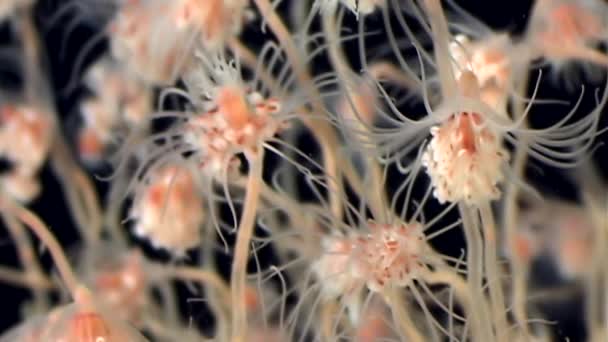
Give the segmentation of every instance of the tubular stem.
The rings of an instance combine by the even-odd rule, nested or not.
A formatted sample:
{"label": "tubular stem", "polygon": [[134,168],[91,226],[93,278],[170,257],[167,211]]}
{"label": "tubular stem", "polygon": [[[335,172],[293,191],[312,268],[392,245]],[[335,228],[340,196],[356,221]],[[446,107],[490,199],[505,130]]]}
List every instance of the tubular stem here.
{"label": "tubular stem", "polygon": [[250,244],[253,234],[255,226],[255,220],[261,189],[263,165],[263,153],[261,152],[254,157],[248,156],[248,159],[250,167],[247,184],[247,190],[244,202],[244,207],[238,230],[231,276],[231,285],[233,324],[232,342],[241,342],[246,340],[247,332],[247,313],[245,300],[246,294],[246,286],[247,264],[249,256]]}
{"label": "tubular stem", "polygon": [[386,303],[391,309],[395,322],[402,338],[404,337],[408,342],[422,342],[427,340],[416,327],[405,305],[401,292],[404,289],[396,288],[390,288],[384,296]]}
{"label": "tubular stem", "polygon": [[34,301],[37,310],[44,312],[48,307],[49,303],[45,293],[42,291],[50,282],[47,280],[37,259],[30,238],[27,236],[25,228],[13,217],[5,213],[0,213],[11,236],[13,241],[16,245],[20,261],[25,269],[25,280],[29,280],[33,284],[37,282],[37,286],[32,286]]}
{"label": "tubular stem", "polygon": [[[462,220],[467,247],[467,267],[468,277],[467,281],[470,288],[470,293],[477,294],[483,299],[474,302],[474,311],[479,312],[480,317],[491,317],[484,294],[483,279],[483,243],[479,229],[479,223],[474,212],[464,204],[459,203],[459,209]],[[494,337],[490,324],[482,324],[483,334],[479,341],[493,341]]]}
{"label": "tubular stem", "polygon": [[225,282],[217,273],[208,271],[201,269],[185,266],[177,266],[179,267],[174,267],[167,270],[169,276],[172,276],[184,280],[197,281],[202,287],[208,286],[218,291],[224,303],[226,309],[230,309],[231,301],[230,290]]}
{"label": "tubular stem", "polygon": [[30,273],[2,266],[0,266],[0,280],[17,286],[27,287],[38,290],[52,290],[56,288],[54,284],[50,280],[45,277],[39,277],[40,275]]}
{"label": "tubular stem", "polygon": [[21,205],[16,203],[4,196],[2,199],[3,210],[7,210],[22,222],[45,244],[49,251],[65,285],[73,297],[78,293],[79,285],[80,284],[61,246],[49,229],[39,217]]}
{"label": "tubular stem", "polygon": [[497,252],[498,247],[497,242],[497,229],[489,201],[479,207],[479,212],[483,229],[484,245],[484,254],[486,275],[491,301],[492,313],[496,328],[496,333],[497,341],[504,341],[508,340],[509,330],[506,317],[507,309],[506,309],[499,268],[499,262]]}
{"label": "tubular stem", "polygon": [[[526,302],[527,294],[528,266],[513,252],[513,256],[510,261],[510,265],[512,270],[512,286],[513,290],[512,299],[513,314],[516,322],[521,328],[524,339],[530,339],[530,332],[528,328],[527,321]],[[504,235],[508,247],[510,251],[516,251],[516,242],[517,226],[519,218],[519,209],[517,205],[517,200],[519,193],[517,185],[513,183],[505,184],[503,207],[503,223]],[[523,178],[527,157],[527,138],[522,137],[519,144],[516,146],[513,161],[512,171],[515,177]],[[518,92],[521,97],[526,97],[528,85],[528,72],[524,72],[521,80],[518,86]],[[522,102],[517,105],[515,112],[514,119],[517,120],[522,116],[525,110],[525,104]],[[528,126],[526,121],[524,124],[524,128]]]}
{"label": "tubular stem", "polygon": [[51,156],[52,166],[55,174],[60,181],[65,192],[68,202],[70,210],[84,239],[89,243],[93,243],[97,242],[101,235],[103,219],[102,221],[101,209],[96,197],[93,184],[71,157],[69,150],[63,138],[58,131],[54,141]]}
{"label": "tubular stem", "polygon": [[431,285],[442,284],[450,286],[454,293],[456,298],[463,307],[465,312],[470,316],[471,328],[473,337],[483,336],[483,330],[482,326],[484,323],[482,318],[480,315],[480,311],[476,310],[475,298],[474,294],[470,292],[470,288],[462,277],[448,269],[444,269],[438,267],[435,271],[422,274],[424,281]]}

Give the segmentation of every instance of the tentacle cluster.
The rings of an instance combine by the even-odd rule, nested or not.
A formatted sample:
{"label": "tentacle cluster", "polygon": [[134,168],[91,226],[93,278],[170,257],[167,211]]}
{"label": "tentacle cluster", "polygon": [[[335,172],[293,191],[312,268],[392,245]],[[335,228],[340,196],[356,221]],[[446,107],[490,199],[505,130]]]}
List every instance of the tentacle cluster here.
{"label": "tentacle cluster", "polygon": [[238,160],[235,156],[239,153],[256,154],[262,143],[271,138],[284,128],[286,125],[273,116],[280,112],[280,102],[276,99],[265,99],[259,92],[244,92],[239,87],[227,86],[218,90],[216,99],[208,102],[205,106],[206,111],[189,119],[186,126],[185,141],[200,151],[200,167],[212,175],[218,175],[222,170],[226,162],[230,163],[229,169],[234,170],[238,165]]}

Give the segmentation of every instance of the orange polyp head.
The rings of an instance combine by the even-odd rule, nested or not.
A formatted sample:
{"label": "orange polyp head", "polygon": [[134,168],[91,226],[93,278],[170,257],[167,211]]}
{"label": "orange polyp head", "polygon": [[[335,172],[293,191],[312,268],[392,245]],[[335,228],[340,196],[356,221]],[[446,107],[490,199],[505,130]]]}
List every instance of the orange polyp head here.
{"label": "orange polyp head", "polygon": [[217,47],[224,43],[227,36],[239,31],[245,16],[246,1],[208,0],[203,1],[199,0],[187,0],[181,12],[181,20],[184,25],[194,26],[201,31],[204,46],[208,46]]}
{"label": "orange polyp head", "polygon": [[23,174],[32,175],[36,174],[42,165],[48,153],[51,143],[53,131],[52,126],[53,124],[47,113],[39,108],[28,105],[6,105],[0,111],[0,135],[2,136],[3,152],[6,158],[12,161],[16,167],[20,168]]}
{"label": "orange polyp head", "polygon": [[148,239],[156,248],[163,248],[180,254],[197,245],[200,240],[200,227],[205,218],[204,203],[191,169],[184,167],[169,167],[165,166],[160,169],[156,169],[147,181],[135,200],[132,215],[137,219],[137,223],[134,227],[134,231],[137,236]]}
{"label": "orange polyp head", "polygon": [[474,132],[470,121],[466,115],[461,115],[458,121],[458,129],[461,141],[461,148],[469,153],[475,153],[476,149]]}
{"label": "orange polyp head", "polygon": [[505,53],[496,49],[488,49],[483,52],[485,53],[480,56],[478,56],[479,62],[485,64],[502,64],[506,58]]}
{"label": "orange polyp head", "polygon": [[9,121],[14,117],[17,115],[17,111],[15,107],[11,105],[5,105],[1,107],[0,108],[0,123],[4,124],[4,123]]}
{"label": "orange polyp head", "polygon": [[585,274],[588,270],[589,261],[593,258],[592,252],[593,248],[593,242],[590,237],[562,237],[558,243],[555,250],[557,263],[560,271],[563,276],[569,279],[578,278]]}
{"label": "orange polyp head", "polygon": [[579,29],[579,22],[578,24],[574,13],[577,7],[571,4],[561,4],[554,9],[551,13],[550,16],[553,21],[560,26],[562,32],[566,34],[566,37],[576,34]]}
{"label": "orange polyp head", "polygon": [[250,108],[245,95],[241,89],[235,86],[227,86],[219,89],[217,96],[217,104],[220,112],[228,123],[231,128],[237,130],[243,129],[249,121],[251,114]]}
{"label": "orange polyp head", "polygon": [[367,284],[368,289],[374,292],[380,292],[387,286],[404,286],[411,280],[419,266],[418,257],[425,247],[422,245],[423,233],[420,223],[384,224],[371,221],[367,223],[371,231],[361,239],[357,239],[355,248],[353,248],[353,267],[357,276]]}
{"label": "orange polyp head", "polygon": [[96,305],[92,303],[81,305],[76,297],[76,302],[62,307],[57,308],[46,315],[40,330],[40,337],[34,341],[55,342],[139,342],[146,341],[142,335],[127,324],[95,309]]}
{"label": "orange polyp head", "polygon": [[186,2],[178,11],[176,17],[176,24],[178,28],[186,27],[190,20],[193,15],[193,11],[196,9],[193,7],[191,2]]}
{"label": "orange polyp head", "polygon": [[372,342],[382,338],[388,337],[390,334],[390,328],[386,321],[386,318],[383,312],[377,308],[373,308],[370,312],[366,312],[363,321],[357,326],[354,341],[359,342]]}
{"label": "orange polyp head", "polygon": [[248,311],[254,312],[255,311],[259,308],[260,304],[260,300],[258,290],[256,287],[251,286],[247,286],[245,290],[245,305]]}
{"label": "orange polyp head", "polygon": [[460,148],[470,153],[474,153],[477,151],[476,140],[476,135],[474,125],[480,124],[479,119],[480,121],[479,115],[466,113],[463,113],[457,117],[457,129],[459,136],[460,140]]}
{"label": "orange polyp head", "polygon": [[503,88],[507,86],[509,81],[511,70],[511,62],[505,51],[498,47],[493,47],[491,46],[472,56],[471,62],[476,73],[480,87],[483,89],[487,88],[489,82],[493,82],[498,87]]}
{"label": "orange polyp head", "polygon": [[558,25],[562,39],[578,39],[596,35],[601,31],[601,26],[596,18],[592,14],[575,4],[566,3],[558,5],[554,8],[550,15],[555,24]]}
{"label": "orange polyp head", "polygon": [[147,198],[146,200],[150,202],[154,207],[158,208],[162,207],[164,202],[168,200],[166,199],[167,195],[167,187],[163,184],[156,184],[151,186],[148,190]]}
{"label": "orange polyp head", "polygon": [[436,126],[431,129],[432,139],[422,157],[422,162],[431,178],[434,189],[434,196],[442,203],[447,201],[452,202],[463,201],[469,204],[477,204],[481,201],[495,200],[501,195],[498,185],[504,178],[503,172],[504,164],[509,158],[508,152],[503,148],[500,137],[493,127],[485,123],[484,113],[457,112],[440,126]]}
{"label": "orange polyp head", "polygon": [[577,56],[578,53],[571,50],[580,48],[587,44],[602,39],[604,29],[601,21],[602,11],[597,11],[592,7],[586,5],[582,2],[570,1],[555,4],[555,1],[547,1],[544,6],[539,6],[539,10],[541,17],[538,35],[539,35],[540,44],[549,50],[546,54],[558,57],[569,57],[572,55]]}
{"label": "orange polyp head", "polygon": [[353,276],[351,270],[351,253],[354,245],[348,238],[329,236],[322,239],[323,253],[321,256],[312,266],[313,271],[321,283],[323,295],[328,298],[334,298],[351,291],[356,287],[360,281]]}
{"label": "orange polyp head", "polygon": [[209,7],[207,10],[207,17],[205,22],[203,25],[203,30],[206,37],[208,41],[213,41],[219,38],[225,23],[229,20],[231,14],[227,13],[225,6],[222,4],[223,0],[220,1],[216,0],[208,1]]}
{"label": "orange polyp head", "polygon": [[188,202],[196,196],[195,183],[191,174],[184,170],[173,167],[169,167],[160,171],[156,179],[148,188],[145,200],[149,201],[150,205],[161,211],[165,206],[169,205],[173,208],[190,205]]}
{"label": "orange polyp head", "polygon": [[536,251],[535,252],[535,247],[533,242],[529,236],[527,236],[523,233],[518,233],[514,238],[514,242],[513,246],[515,255],[517,257],[522,261],[526,263],[530,262],[534,256]]}
{"label": "orange polyp head", "polygon": [[75,315],[70,321],[66,338],[69,337],[69,341],[78,342],[90,342],[109,341],[113,341],[111,338],[111,331],[104,319],[99,314],[92,312],[83,312]]}
{"label": "orange polyp head", "polygon": [[506,106],[507,97],[505,93],[503,88],[495,84],[491,84],[484,87],[480,94],[480,98],[482,102],[494,109],[499,109],[497,110],[503,111]]}
{"label": "orange polyp head", "polygon": [[100,159],[103,153],[104,145],[99,136],[94,129],[86,127],[82,129],[79,135],[78,140],[78,150],[81,157],[88,160],[96,160]]}

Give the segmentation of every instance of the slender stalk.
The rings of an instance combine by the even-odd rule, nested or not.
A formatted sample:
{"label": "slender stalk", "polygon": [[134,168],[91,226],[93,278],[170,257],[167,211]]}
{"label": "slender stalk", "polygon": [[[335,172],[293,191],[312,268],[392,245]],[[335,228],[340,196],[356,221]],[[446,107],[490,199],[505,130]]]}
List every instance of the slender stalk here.
{"label": "slender stalk", "polygon": [[[280,192],[275,191],[273,188],[264,183],[260,184],[260,198],[264,201],[285,211],[292,220],[296,222],[305,222],[307,217],[304,214],[300,203],[288,196]],[[238,179],[231,184],[247,190],[249,179]],[[316,206],[314,209],[323,210],[321,206]]]}
{"label": "slender stalk", "polygon": [[603,66],[608,66],[608,56],[601,52],[593,48],[586,46],[582,46],[577,48],[572,48],[554,49],[549,52],[558,57],[565,58],[574,59],[578,59],[589,62],[597,64]]}
{"label": "slender stalk", "polygon": [[125,190],[128,186],[128,177],[116,177],[111,183],[105,202],[105,211],[103,219],[103,223],[107,230],[111,240],[116,243],[122,246],[128,246],[128,238],[121,221],[121,211],[123,203],[123,199],[125,196]]}
{"label": "slender stalk", "polygon": [[83,237],[88,243],[94,243],[98,241],[102,231],[102,221],[101,209],[97,199],[95,189],[90,179],[75,162],[71,156],[68,147],[59,131],[55,138],[51,154],[51,163],[55,174],[61,183],[64,191],[67,198],[70,210]]}
{"label": "slender stalk", "polygon": [[[514,253],[510,261],[512,281],[512,296],[511,305],[513,309],[513,313],[516,323],[522,330],[523,338],[530,339],[530,332],[527,323],[527,315],[526,306],[528,274],[529,270],[528,265]],[[502,225],[507,246],[513,253],[517,248],[516,244],[517,226],[519,219],[519,208],[517,204],[517,200],[519,193],[519,189],[517,185],[512,182],[505,184],[503,207],[503,220]],[[527,157],[528,143],[527,138],[521,137],[515,149],[513,159],[511,172],[518,178],[523,179]],[[518,86],[518,92],[521,97],[526,97],[528,86],[529,71],[526,68],[522,73]],[[525,105],[523,101],[515,105],[514,118],[516,120],[522,117],[525,110]],[[528,126],[526,121],[523,128]]]}
{"label": "slender stalk", "polygon": [[320,329],[323,342],[324,341],[335,341],[336,339],[334,328],[336,325],[336,319],[340,319],[336,316],[338,309],[335,301],[328,301],[321,304],[321,308],[320,312],[321,318],[321,325]]}
{"label": "slender stalk", "polygon": [[[458,206],[462,220],[467,247],[467,270],[468,276],[467,281],[470,288],[470,293],[477,294],[485,297],[483,283],[483,243],[479,229],[478,221],[474,212],[464,204],[460,203]],[[483,317],[491,317],[485,300],[474,301],[474,311],[478,312]],[[490,341],[494,341],[494,336],[491,330],[491,325],[482,323],[483,333],[480,340]]]}
{"label": "slender stalk", "polygon": [[402,295],[403,289],[393,287],[387,291],[384,296],[386,303],[391,309],[395,323],[396,324],[402,338],[409,342],[422,342],[427,340],[421,332],[416,327],[405,305]]}
{"label": "slender stalk", "polygon": [[[178,266],[169,268],[163,267],[158,267],[161,271],[172,277],[187,281],[194,281],[198,283],[204,288],[209,301],[212,305],[212,308],[216,310],[215,315],[218,322],[228,322],[231,312],[231,296],[230,289],[224,280],[215,272],[203,269],[185,266]],[[226,327],[219,323],[216,329],[217,332],[215,337],[219,340],[227,340],[228,337]],[[219,295],[217,299],[215,294],[216,290]]]}
{"label": "slender stalk", "polygon": [[330,60],[334,67],[338,76],[343,81],[347,80],[350,69],[351,69],[343,52],[340,48],[340,38],[338,24],[335,19],[338,7],[337,3],[331,7],[321,12],[322,27],[325,34],[325,38],[328,42],[328,51]]}
{"label": "slender stalk", "polygon": [[0,266],[0,281],[9,283],[17,286],[26,287],[38,290],[52,290],[56,288],[54,284],[48,279],[39,275],[34,274],[6,267]]}
{"label": "slender stalk", "polygon": [[174,282],[169,281],[158,284],[156,287],[158,288],[162,304],[161,309],[164,321],[171,325],[176,326],[180,323],[180,321],[177,304],[177,295],[176,297]]}
{"label": "slender stalk", "polygon": [[324,168],[325,167],[328,191],[329,205],[333,216],[337,218],[342,217],[342,192],[340,189],[342,181],[342,174],[338,168],[336,148],[340,145],[334,132],[324,136],[327,138],[319,141],[322,152]]}
{"label": "slender stalk", "polygon": [[[521,329],[524,337],[529,338],[530,334],[527,323],[526,299],[528,287],[527,284],[529,269],[528,264],[515,253],[516,249],[517,224],[519,219],[519,209],[517,203],[518,190],[516,184],[508,184],[505,190],[505,199],[503,202],[503,224],[506,243],[510,251],[512,251],[512,256],[510,260],[512,281],[512,304],[514,317],[516,322]],[[527,157],[526,148],[523,146],[519,146],[515,153],[512,172],[516,175],[523,175],[523,171]],[[527,144],[520,140],[520,144]]]}
{"label": "slender stalk", "polygon": [[479,211],[484,234],[484,256],[487,281],[490,294],[493,319],[495,323],[497,340],[502,341],[509,338],[509,328],[507,323],[506,314],[507,310],[506,308],[499,266],[497,239],[497,228],[495,224],[493,214],[489,202],[480,206]]}
{"label": "slender stalk", "polygon": [[590,341],[603,341],[608,331],[608,297],[605,292],[608,285],[608,271],[605,265],[608,247],[608,222],[607,218],[608,206],[605,189],[601,176],[594,169],[593,162],[585,162],[577,174],[581,185],[580,191],[586,213],[592,225],[591,264],[584,277],[584,284],[587,296],[585,305],[587,326]]}
{"label": "slender stalk", "polygon": [[605,257],[606,240],[608,236],[605,232],[598,229],[594,234],[594,238],[591,252],[592,260],[590,267],[590,271],[586,275],[584,283],[586,293],[585,312],[587,326],[589,337],[589,341],[601,341],[600,336],[606,333],[606,320],[605,316],[608,309],[606,305],[606,299],[602,298],[606,296],[606,277],[607,271],[604,263]]}
{"label": "slender stalk", "polygon": [[181,330],[179,326],[169,324],[169,323],[160,319],[156,316],[146,313],[142,320],[143,328],[152,333],[156,340],[165,341],[199,341],[203,342],[210,341],[216,341],[216,339],[209,339],[196,332],[195,329],[190,329],[184,326]]}
{"label": "slender stalk", "polygon": [[204,287],[209,286],[218,291],[227,309],[230,306],[231,302],[230,290],[225,282],[217,273],[192,267],[184,266],[176,266],[178,267],[165,268],[165,273],[169,276],[171,276],[185,280],[195,281],[199,283]]}
{"label": "slender stalk", "polygon": [[2,197],[2,207],[21,221],[45,244],[49,251],[64,283],[72,296],[74,296],[79,292],[80,284],[61,246],[53,235],[50,230],[38,216],[21,205],[14,202],[6,197]]}
{"label": "slender stalk", "polygon": [[[16,245],[20,261],[25,270],[25,277],[30,280],[37,279],[39,283],[47,282],[44,275],[41,267],[37,259],[31,242],[26,233],[25,227],[13,217],[7,213],[0,213],[4,221],[8,231],[12,238],[12,240]],[[43,287],[39,286],[33,286],[32,288],[34,300],[34,305],[36,312],[45,312],[48,308],[49,302]]]}
{"label": "slender stalk", "polygon": [[425,6],[427,12],[433,35],[433,44],[435,51],[435,57],[437,65],[437,72],[440,78],[441,92],[442,96],[447,99],[454,97],[458,88],[452,68],[452,62],[450,58],[449,46],[451,39],[446,18],[440,0],[424,0]]}
{"label": "slender stalk", "polygon": [[379,81],[388,81],[395,84],[408,90],[414,90],[418,89],[419,85],[419,80],[411,77],[400,69],[394,65],[388,62],[383,61],[379,61],[373,63],[369,65],[368,72],[373,78]]}
{"label": "slender stalk", "polygon": [[261,189],[263,165],[263,153],[261,149],[259,154],[255,156],[248,156],[248,161],[250,167],[247,184],[247,191],[245,197],[243,211],[239,225],[232,268],[231,283],[233,323],[233,328],[232,341],[241,342],[246,340],[248,326],[246,304],[245,300],[246,294],[246,286],[247,262],[249,257],[250,243],[254,232],[256,213]]}
{"label": "slender stalk", "polygon": [[[598,204],[599,208],[599,220],[595,221],[599,224],[596,228],[601,234],[599,239],[603,245],[599,249],[603,255],[602,254],[602,259],[597,260],[606,260],[608,252],[607,241],[608,243],[608,195],[604,198],[600,198]],[[602,303],[603,323],[603,330],[602,328],[604,339],[608,336],[608,295],[606,290],[608,287],[608,271],[604,264],[601,272],[603,280],[604,299]]]}
{"label": "slender stalk", "polygon": [[[216,250],[210,247],[217,242],[222,243],[223,239],[219,235],[215,229],[204,229],[204,241],[208,242],[200,245],[200,268],[204,269],[205,273],[212,273],[216,275],[217,281],[209,278],[208,282],[211,286],[205,288],[205,292],[210,309],[215,315],[217,324],[215,338],[220,341],[228,341],[230,336],[230,329],[229,324],[230,320],[231,298],[230,289],[224,279],[218,275],[217,270]],[[215,203],[209,203],[209,212],[213,211],[216,213],[209,213],[216,216],[217,218],[219,214],[220,206]]]}
{"label": "slender stalk", "polygon": [[41,85],[41,78],[43,74],[40,67],[40,46],[37,31],[33,19],[33,8],[22,8],[19,12],[18,25],[21,32],[21,38],[23,42],[23,50],[25,67],[23,71],[24,75],[25,93],[25,99],[34,103],[39,102],[40,93],[37,91]]}
{"label": "slender stalk", "polygon": [[476,298],[476,294],[470,292],[470,288],[461,276],[447,269],[437,268],[437,270],[430,272],[426,272],[421,275],[424,281],[430,285],[444,284],[450,287],[459,303],[463,308],[465,313],[466,313],[471,326],[473,340],[477,340],[482,341],[485,333],[484,328],[485,318],[482,318],[481,313],[477,308],[476,302],[483,301],[485,300],[482,298]]}

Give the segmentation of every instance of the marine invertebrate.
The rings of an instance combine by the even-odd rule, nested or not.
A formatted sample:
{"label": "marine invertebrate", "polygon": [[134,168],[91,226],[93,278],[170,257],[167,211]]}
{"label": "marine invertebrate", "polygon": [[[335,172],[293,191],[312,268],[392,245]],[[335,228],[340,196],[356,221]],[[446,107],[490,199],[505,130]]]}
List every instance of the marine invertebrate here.
{"label": "marine invertebrate", "polygon": [[167,166],[156,170],[147,177],[143,188],[136,195],[134,204],[130,216],[135,220],[134,233],[142,238],[146,238],[156,247],[170,250],[179,255],[183,255],[185,251],[194,247],[200,243],[201,230],[205,219],[205,208],[201,191],[197,184],[194,173],[188,167],[172,166]]}
{"label": "marine invertebrate", "polygon": [[496,199],[501,195],[497,185],[504,179],[503,170],[508,159],[508,153],[501,145],[500,137],[490,128],[484,126],[483,119],[478,114],[465,112],[450,118],[444,125],[432,127],[431,132],[433,137],[422,157],[422,161],[433,182],[434,189],[434,195],[441,203],[450,202],[480,203],[488,200]]}

